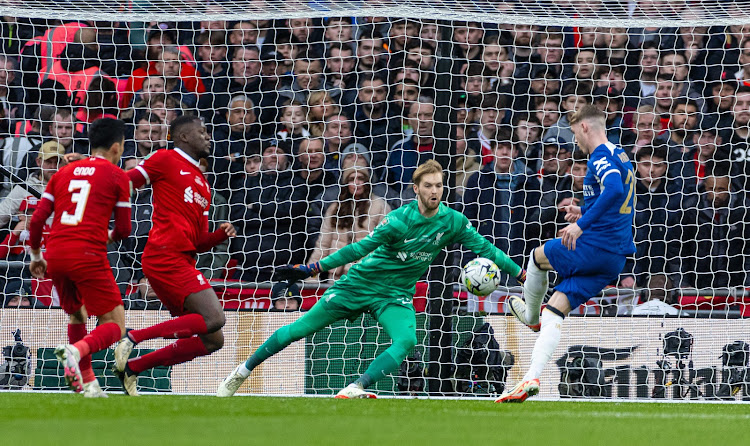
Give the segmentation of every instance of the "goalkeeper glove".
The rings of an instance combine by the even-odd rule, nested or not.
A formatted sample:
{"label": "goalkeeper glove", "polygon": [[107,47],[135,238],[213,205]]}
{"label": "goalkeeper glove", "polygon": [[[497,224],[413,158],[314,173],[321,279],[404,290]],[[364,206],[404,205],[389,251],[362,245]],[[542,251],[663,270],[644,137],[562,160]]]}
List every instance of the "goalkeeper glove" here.
{"label": "goalkeeper glove", "polygon": [[526,280],[526,277],[527,273],[525,269],[521,269],[521,271],[517,277],[516,275],[516,279],[519,283],[524,284]]}
{"label": "goalkeeper glove", "polygon": [[281,281],[286,280],[292,283],[317,275],[321,271],[320,262],[316,262],[307,265],[297,264],[293,265],[289,264],[276,268],[274,280],[277,281]]}

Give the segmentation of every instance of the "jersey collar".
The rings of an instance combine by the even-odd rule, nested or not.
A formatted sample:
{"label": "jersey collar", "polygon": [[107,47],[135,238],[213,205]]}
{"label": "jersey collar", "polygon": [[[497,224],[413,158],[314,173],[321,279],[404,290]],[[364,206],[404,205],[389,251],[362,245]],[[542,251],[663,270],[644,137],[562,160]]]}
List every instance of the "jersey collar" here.
{"label": "jersey collar", "polygon": [[183,151],[180,149],[175,147],[174,150],[176,152],[181,156],[197,167],[201,167],[199,162],[195,160]]}

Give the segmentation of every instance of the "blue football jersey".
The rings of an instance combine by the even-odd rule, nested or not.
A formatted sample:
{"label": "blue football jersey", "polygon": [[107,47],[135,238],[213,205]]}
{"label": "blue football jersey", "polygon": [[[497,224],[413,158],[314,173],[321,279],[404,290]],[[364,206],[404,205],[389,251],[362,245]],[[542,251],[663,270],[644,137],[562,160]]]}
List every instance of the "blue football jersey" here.
{"label": "blue football jersey", "polygon": [[584,215],[595,206],[604,189],[604,181],[611,176],[617,177],[622,183],[624,192],[622,200],[607,207],[596,219],[589,219],[579,240],[613,253],[627,255],[635,252],[633,237],[635,186],[636,179],[631,161],[623,149],[609,142],[600,145],[590,154],[587,173],[584,179],[584,206],[582,210]]}

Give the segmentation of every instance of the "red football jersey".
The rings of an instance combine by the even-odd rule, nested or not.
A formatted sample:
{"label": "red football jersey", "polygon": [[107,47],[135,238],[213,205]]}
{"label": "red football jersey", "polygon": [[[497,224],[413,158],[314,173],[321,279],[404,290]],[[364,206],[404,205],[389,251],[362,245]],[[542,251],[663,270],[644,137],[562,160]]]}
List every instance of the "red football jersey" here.
{"label": "red football jersey", "polygon": [[153,205],[152,226],[147,243],[153,246],[165,247],[178,252],[195,252],[201,235],[208,231],[208,212],[211,201],[209,185],[199,167],[199,163],[177,147],[173,150],[161,149],[153,153],[135,168],[127,173],[136,189],[145,183],[151,183],[153,191]]}
{"label": "red football jersey", "polygon": [[121,169],[102,157],[91,157],[70,164],[60,169],[48,183],[43,199],[54,203],[54,218],[46,244],[47,252],[53,252],[60,256],[67,254],[79,255],[84,252],[94,252],[106,255],[106,244],[109,237],[108,228],[110,220],[116,207],[123,208],[130,208],[130,179]]}

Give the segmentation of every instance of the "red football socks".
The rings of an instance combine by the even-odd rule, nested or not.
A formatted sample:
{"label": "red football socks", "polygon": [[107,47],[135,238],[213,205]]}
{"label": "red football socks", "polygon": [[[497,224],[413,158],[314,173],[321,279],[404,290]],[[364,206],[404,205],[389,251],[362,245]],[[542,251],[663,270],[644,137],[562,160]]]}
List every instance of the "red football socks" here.
{"label": "red football socks", "polygon": [[[84,383],[90,382],[96,379],[92,367],[91,359],[90,355],[81,355],[79,363],[79,368],[80,368]],[[82,340],[87,335],[86,324],[72,324],[68,323],[68,337],[69,343],[74,344]]]}
{"label": "red football socks", "polygon": [[139,373],[157,366],[168,366],[189,361],[199,356],[203,356],[209,354],[202,341],[199,337],[195,336],[185,339],[180,339],[169,345],[160,349],[143,356],[128,360],[128,366],[134,373]]}
{"label": "red football socks", "polygon": [[187,314],[174,319],[163,322],[150,327],[138,330],[132,330],[127,334],[133,342],[138,343],[149,339],[162,338],[173,339],[188,338],[194,335],[198,335],[207,333],[207,328],[203,316],[196,314]]}
{"label": "red football socks", "polygon": [[121,329],[115,322],[110,322],[98,326],[82,339],[74,343],[73,346],[77,348],[82,358],[88,355],[102,350],[117,342],[121,337]]}

